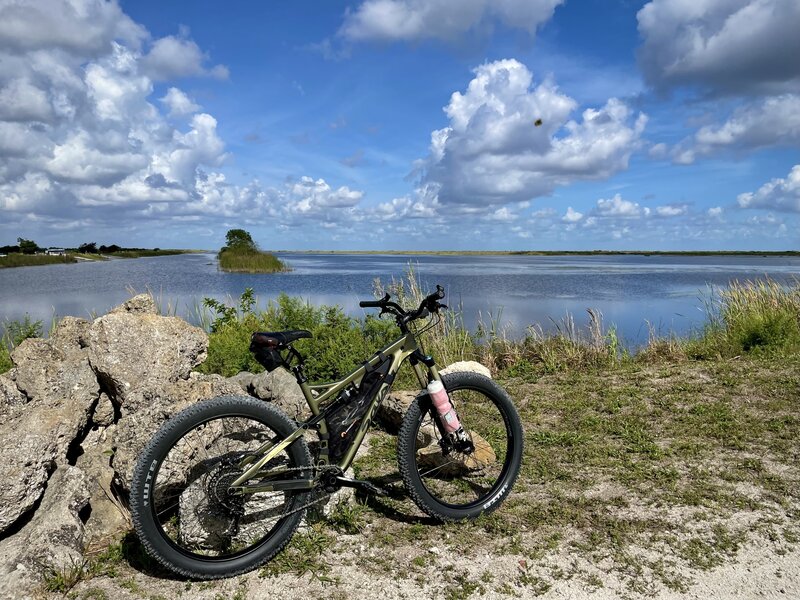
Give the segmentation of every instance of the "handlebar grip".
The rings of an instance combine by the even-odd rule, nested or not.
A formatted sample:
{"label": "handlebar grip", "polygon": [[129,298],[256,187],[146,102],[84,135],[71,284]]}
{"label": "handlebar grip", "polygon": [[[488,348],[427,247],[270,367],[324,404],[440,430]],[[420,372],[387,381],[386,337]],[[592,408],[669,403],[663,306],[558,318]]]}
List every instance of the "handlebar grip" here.
{"label": "handlebar grip", "polygon": [[387,292],[384,297],[380,300],[372,301],[360,301],[358,305],[362,308],[381,308],[390,300],[390,296]]}
{"label": "handlebar grip", "polygon": [[436,301],[445,297],[445,293],[444,289],[441,285],[437,285],[436,291],[430,294],[424,299],[423,304],[429,307],[431,307]]}

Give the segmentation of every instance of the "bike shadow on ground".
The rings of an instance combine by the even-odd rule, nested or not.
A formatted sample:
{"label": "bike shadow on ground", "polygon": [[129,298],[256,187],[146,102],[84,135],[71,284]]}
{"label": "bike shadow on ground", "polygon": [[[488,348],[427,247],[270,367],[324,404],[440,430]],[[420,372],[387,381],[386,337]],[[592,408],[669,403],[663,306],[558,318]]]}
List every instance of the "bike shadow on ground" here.
{"label": "bike shadow on ground", "polygon": [[[356,498],[377,514],[398,523],[409,524],[435,525],[440,523],[429,516],[421,514],[408,495],[399,472],[385,475],[365,478],[371,483],[387,492],[387,496],[380,496],[360,490],[356,490]],[[163,567],[160,563],[149,555],[135,533],[129,530],[120,541],[120,558],[132,569],[144,575],[158,579],[188,582],[195,580],[176,573]],[[105,561],[98,569],[98,575],[116,576],[113,562]]]}
{"label": "bike shadow on ground", "polygon": [[434,525],[440,523],[429,516],[420,514],[419,510],[411,500],[403,484],[399,472],[386,475],[365,478],[371,483],[387,492],[387,496],[381,496],[365,492],[359,490],[356,495],[357,499],[379,515],[399,523],[412,524]]}
{"label": "bike shadow on ground", "polygon": [[115,567],[116,560],[126,563],[130,568],[149,577],[158,579],[189,582],[193,580],[165,568],[156,560],[149,555],[140,541],[134,531],[128,531],[119,542],[119,553],[114,555],[114,559],[107,559],[99,562],[96,575],[105,575],[113,578],[118,576]]}

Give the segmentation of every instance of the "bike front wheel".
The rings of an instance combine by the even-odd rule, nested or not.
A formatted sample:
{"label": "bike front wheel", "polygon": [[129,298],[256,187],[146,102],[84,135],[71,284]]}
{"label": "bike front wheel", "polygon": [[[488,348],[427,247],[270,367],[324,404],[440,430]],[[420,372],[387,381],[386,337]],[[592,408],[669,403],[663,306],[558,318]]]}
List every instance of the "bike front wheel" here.
{"label": "bike front wheel", "polygon": [[[164,566],[181,575],[202,579],[227,577],[248,571],[267,561],[280,551],[295,531],[302,517],[301,507],[308,499],[308,492],[279,491],[232,495],[227,488],[243,471],[239,462],[269,441],[273,444],[289,435],[296,427],[282,412],[263,402],[250,398],[232,396],[218,398],[193,405],[177,414],[159,429],[141,454],[135,468],[131,489],[131,513],[136,532],[145,549]],[[312,473],[310,452],[301,437],[262,468],[265,477],[275,476],[280,479],[310,478]]]}
{"label": "bike front wheel", "polygon": [[411,405],[404,419],[398,438],[398,459],[400,472],[410,496],[423,511],[440,521],[456,521],[472,519],[496,509],[509,493],[519,473],[523,451],[523,433],[520,418],[508,394],[490,378],[474,373],[459,372],[443,376],[442,381],[469,441],[466,448],[456,448],[443,441],[441,433],[434,420],[436,410],[427,394],[419,395]]}

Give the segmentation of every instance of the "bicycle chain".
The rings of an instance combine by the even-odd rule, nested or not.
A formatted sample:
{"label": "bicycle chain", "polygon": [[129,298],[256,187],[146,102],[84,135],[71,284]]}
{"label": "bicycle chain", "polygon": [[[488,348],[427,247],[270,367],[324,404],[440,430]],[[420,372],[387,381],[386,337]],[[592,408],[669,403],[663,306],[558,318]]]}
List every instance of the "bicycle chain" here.
{"label": "bicycle chain", "polygon": [[[304,510],[329,498],[331,494],[327,492],[325,492],[317,498],[289,511],[282,512],[281,518],[291,515]],[[333,465],[325,465],[318,469],[317,478],[325,471],[341,471],[339,468]],[[311,467],[289,467],[282,470],[283,472],[308,471]],[[307,493],[311,493],[320,488],[314,487]]]}

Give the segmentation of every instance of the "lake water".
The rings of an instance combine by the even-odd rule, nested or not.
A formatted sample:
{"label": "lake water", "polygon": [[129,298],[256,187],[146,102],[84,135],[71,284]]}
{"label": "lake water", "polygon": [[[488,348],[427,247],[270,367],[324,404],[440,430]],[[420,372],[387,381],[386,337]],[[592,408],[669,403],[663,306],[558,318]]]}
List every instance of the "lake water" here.
{"label": "lake water", "polygon": [[614,324],[625,341],[633,345],[647,340],[649,322],[661,333],[684,334],[701,326],[705,319],[705,306],[712,286],[724,286],[733,281],[767,276],[786,284],[800,275],[800,257],[564,256],[413,256],[391,255],[319,255],[286,253],[279,256],[294,268],[290,273],[265,275],[235,274],[219,272],[213,253],[7,269],[0,270],[0,319],[18,319],[27,314],[48,324],[55,315],[88,316],[104,312],[128,298],[131,290],[151,290],[163,303],[177,307],[177,314],[195,321],[196,308],[204,297],[237,298],[247,286],[253,288],[262,304],[282,292],[304,298],[315,304],[339,304],[352,315],[364,315],[357,301],[372,298],[373,281],[379,276],[384,282],[401,277],[411,262],[425,287],[432,290],[438,282],[447,289],[447,304],[462,307],[466,323],[473,328],[479,316],[498,315],[517,335],[536,322],[548,329],[569,311],[579,324],[586,323],[586,308],[600,309],[607,325]]}

